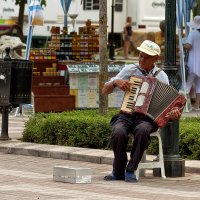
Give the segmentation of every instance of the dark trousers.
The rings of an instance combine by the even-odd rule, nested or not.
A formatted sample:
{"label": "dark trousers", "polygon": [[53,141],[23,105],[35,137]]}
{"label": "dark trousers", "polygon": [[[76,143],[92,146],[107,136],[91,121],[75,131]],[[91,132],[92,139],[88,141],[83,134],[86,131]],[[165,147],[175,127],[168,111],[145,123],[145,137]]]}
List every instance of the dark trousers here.
{"label": "dark trousers", "polygon": [[[126,171],[134,172],[136,170],[145,150],[148,148],[150,141],[150,133],[155,132],[158,128],[156,124],[149,118],[141,114],[128,115],[120,113],[120,114],[114,116],[111,121],[112,132],[111,143],[113,149],[114,155],[113,168],[113,172],[117,179],[123,179]],[[129,134],[133,134],[134,138],[131,151],[129,163],[128,161],[127,154],[128,136]]]}

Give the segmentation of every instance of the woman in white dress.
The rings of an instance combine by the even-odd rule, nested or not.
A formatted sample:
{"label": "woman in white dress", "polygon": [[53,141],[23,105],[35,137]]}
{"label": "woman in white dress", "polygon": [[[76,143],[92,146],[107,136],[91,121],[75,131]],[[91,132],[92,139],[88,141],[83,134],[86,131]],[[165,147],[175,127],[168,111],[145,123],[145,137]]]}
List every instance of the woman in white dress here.
{"label": "woman in white dress", "polygon": [[192,22],[188,22],[187,25],[192,29],[189,34],[187,38],[186,44],[184,46],[185,49],[189,50],[189,56],[187,64],[189,68],[188,78],[187,79],[186,86],[186,90],[187,94],[189,94],[193,84],[195,84],[195,88],[196,96],[194,107],[195,110],[200,110],[200,16],[195,16],[193,21]]}

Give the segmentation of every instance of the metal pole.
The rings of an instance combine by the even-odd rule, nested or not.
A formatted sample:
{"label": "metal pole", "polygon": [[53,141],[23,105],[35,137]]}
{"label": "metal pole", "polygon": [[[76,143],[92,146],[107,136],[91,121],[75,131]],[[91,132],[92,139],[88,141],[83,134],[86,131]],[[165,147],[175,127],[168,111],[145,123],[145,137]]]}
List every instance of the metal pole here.
{"label": "metal pole", "polygon": [[25,60],[28,60],[29,59],[30,51],[31,44],[33,31],[33,27],[31,23],[32,18],[32,14],[29,12],[31,12],[30,9],[31,0],[29,0],[27,1],[28,5],[28,31],[26,45],[27,43],[25,54]]}
{"label": "metal pole", "polygon": [[[10,139],[8,135],[8,128],[9,112],[9,108],[10,106],[8,105],[7,105],[0,107],[0,108],[2,112],[2,122],[1,133],[0,140],[8,140]],[[4,62],[9,61],[11,61],[11,57],[9,56],[10,50],[10,49],[8,46],[5,50],[6,52],[6,56],[4,58]]]}
{"label": "metal pole", "polygon": [[[185,160],[182,159],[179,154],[179,120],[171,122],[169,122],[165,127],[161,129],[161,134],[163,145],[164,160],[165,168],[165,172],[167,177],[181,177],[185,175]],[[172,85],[178,89],[178,82],[176,78],[177,71],[176,62],[176,1],[172,0],[166,0],[165,15],[166,28],[165,37],[165,64],[164,69],[168,76],[169,77],[170,85]],[[154,175],[158,175],[158,170],[154,169]]]}
{"label": "metal pole", "polygon": [[8,123],[9,107],[7,106],[3,106],[2,109],[2,124],[1,133],[0,140],[8,140],[10,139],[8,135]]}
{"label": "metal pole", "polygon": [[111,33],[110,38],[109,53],[109,58],[112,60],[116,59],[114,58],[115,54],[114,56],[115,53],[114,52],[115,48],[114,39],[114,13],[115,5],[114,0],[112,0],[111,11]]}

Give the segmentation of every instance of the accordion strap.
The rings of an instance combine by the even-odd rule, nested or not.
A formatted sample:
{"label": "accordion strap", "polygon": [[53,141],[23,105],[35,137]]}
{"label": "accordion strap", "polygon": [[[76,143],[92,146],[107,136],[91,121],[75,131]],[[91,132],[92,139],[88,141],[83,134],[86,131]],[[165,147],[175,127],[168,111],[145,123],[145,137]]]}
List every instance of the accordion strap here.
{"label": "accordion strap", "polygon": [[153,75],[153,77],[156,77],[160,72],[161,71],[163,70],[161,69],[157,70]]}
{"label": "accordion strap", "polygon": [[[149,74],[144,70],[139,67],[140,66],[135,65],[138,69],[139,70],[141,71],[144,76],[147,76]],[[162,72],[162,69],[158,69],[153,75],[153,77],[156,77],[160,72],[161,70]]]}
{"label": "accordion strap", "polygon": [[145,76],[147,76],[149,74],[144,70],[139,67],[140,66],[135,65],[140,72],[141,70],[141,73]]}

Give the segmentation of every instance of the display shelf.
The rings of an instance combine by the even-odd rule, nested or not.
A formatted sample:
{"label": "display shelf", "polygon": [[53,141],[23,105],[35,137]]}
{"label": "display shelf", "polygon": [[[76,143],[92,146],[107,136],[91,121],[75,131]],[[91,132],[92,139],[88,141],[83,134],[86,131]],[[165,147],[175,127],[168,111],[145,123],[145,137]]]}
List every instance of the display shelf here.
{"label": "display shelf", "polygon": [[[40,62],[44,61],[42,62],[52,61],[56,60],[56,50],[52,48],[52,49],[50,48],[46,49],[48,48],[41,49],[43,48],[34,48],[30,50],[30,60],[34,61],[35,62]],[[56,45],[57,44],[54,44],[54,48]]]}
{"label": "display shelf", "polygon": [[75,96],[73,95],[34,95],[34,100],[35,112],[61,112],[65,111],[74,110],[75,108]]}
{"label": "display shelf", "polygon": [[69,86],[66,82],[64,76],[61,76],[59,71],[58,70],[58,60],[50,60],[46,61],[42,60],[34,60],[34,71],[36,75],[32,77],[32,91],[34,95],[34,108],[35,112],[61,112],[75,109],[75,96],[73,95],[69,95]]}
{"label": "display shelf", "polygon": [[62,76],[33,76],[32,83],[33,86],[43,86],[45,83],[47,87],[49,85],[46,83],[51,83],[52,85],[55,84],[64,85],[64,77]]}
{"label": "display shelf", "polygon": [[61,85],[45,85],[41,86],[34,86],[33,85],[32,90],[34,94],[43,95],[55,95],[53,94],[62,95],[69,95],[69,86]]}
{"label": "display shelf", "polygon": [[[68,59],[73,60],[77,60],[92,59],[92,55],[98,53],[99,51],[99,36],[94,34],[82,34],[78,35],[74,34],[75,35],[70,35],[60,36],[60,48],[58,49],[56,49],[56,58],[59,60]],[[55,42],[55,45],[57,45],[56,41],[52,41],[51,42],[52,46],[54,46],[53,43]]]}
{"label": "display shelf", "polygon": [[[44,75],[43,74],[43,72],[47,72],[48,71],[47,69],[51,68],[53,69],[54,67],[54,72],[57,72],[57,65],[58,61],[57,59],[55,60],[33,60],[34,64],[34,70],[33,75],[40,76]],[[58,74],[54,73],[54,76],[58,76]],[[50,76],[53,74],[49,73],[48,76]]]}

